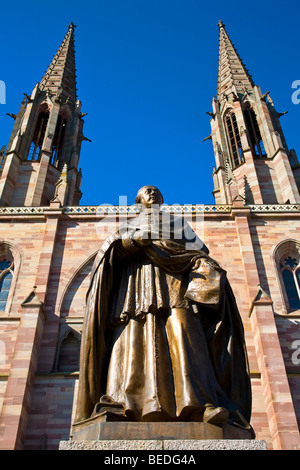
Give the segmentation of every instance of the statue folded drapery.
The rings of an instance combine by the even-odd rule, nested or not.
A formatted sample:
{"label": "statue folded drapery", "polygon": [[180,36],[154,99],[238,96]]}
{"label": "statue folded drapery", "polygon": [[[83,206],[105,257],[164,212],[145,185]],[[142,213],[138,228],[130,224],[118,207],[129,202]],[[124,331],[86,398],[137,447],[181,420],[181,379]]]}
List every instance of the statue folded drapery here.
{"label": "statue folded drapery", "polygon": [[226,422],[250,429],[251,399],[250,379],[243,327],[234,296],[224,270],[210,256],[207,248],[182,218],[164,214],[158,209],[163,200],[158,188],[147,186],[139,190],[136,202],[141,204],[141,214],[123,225],[107,239],[95,258],[87,297],[86,312],[82,335],[79,385],[76,416],[76,422],[104,412],[113,420],[146,421],[202,421],[212,423]]}

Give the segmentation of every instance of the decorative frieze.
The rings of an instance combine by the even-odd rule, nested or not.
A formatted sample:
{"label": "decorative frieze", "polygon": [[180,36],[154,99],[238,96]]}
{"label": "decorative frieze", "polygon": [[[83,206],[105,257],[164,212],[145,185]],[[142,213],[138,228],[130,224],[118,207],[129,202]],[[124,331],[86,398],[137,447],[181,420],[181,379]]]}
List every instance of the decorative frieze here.
{"label": "decorative frieze", "polygon": [[[116,215],[133,214],[138,214],[139,211],[137,206],[133,205],[99,205],[97,206],[66,206],[61,208],[62,214],[73,215],[71,214],[82,215],[98,215],[112,214]],[[217,213],[231,213],[232,207],[234,207],[230,204],[210,205],[199,204],[195,205],[165,205],[161,206],[161,210],[166,213],[180,214]],[[253,213],[257,212],[258,213],[286,212],[290,213],[295,212],[300,212],[300,204],[256,204],[242,206],[242,209],[247,209]],[[0,207],[0,215],[43,215],[51,210],[51,208],[44,206],[40,207]]]}

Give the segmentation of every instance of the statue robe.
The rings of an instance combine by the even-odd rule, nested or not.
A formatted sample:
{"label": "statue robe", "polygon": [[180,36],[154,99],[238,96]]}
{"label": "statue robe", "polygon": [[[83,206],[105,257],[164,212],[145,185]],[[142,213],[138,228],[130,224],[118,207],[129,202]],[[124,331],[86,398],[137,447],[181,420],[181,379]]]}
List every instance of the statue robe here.
{"label": "statue robe", "polygon": [[[148,246],[140,247],[134,243],[125,249],[122,243],[125,234],[130,239],[136,231],[146,229],[151,211],[143,211],[141,215],[132,220],[107,239],[97,254],[92,270],[90,286],[87,295],[86,312],[82,336],[79,385],[76,421],[88,418],[93,414],[110,409],[122,414],[124,419],[143,421],[202,420],[204,405],[223,406],[229,410],[231,421],[243,426],[250,422],[251,404],[251,393],[248,362],[244,339],[243,327],[233,294],[224,270],[209,257],[208,250],[187,224],[177,224],[183,219],[170,216],[169,232],[167,237],[160,212],[157,226],[157,235]],[[199,269],[194,267],[196,258],[201,260]]]}

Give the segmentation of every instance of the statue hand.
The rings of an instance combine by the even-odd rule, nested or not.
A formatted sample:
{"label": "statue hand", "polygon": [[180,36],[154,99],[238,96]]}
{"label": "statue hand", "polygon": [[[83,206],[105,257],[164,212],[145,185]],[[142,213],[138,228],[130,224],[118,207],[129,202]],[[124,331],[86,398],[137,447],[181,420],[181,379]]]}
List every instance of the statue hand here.
{"label": "statue hand", "polygon": [[125,248],[127,250],[131,250],[135,248],[135,244],[133,240],[132,236],[129,235],[129,233],[124,233],[121,238],[123,248]]}
{"label": "statue hand", "polygon": [[150,233],[140,230],[141,231],[136,231],[133,235],[133,241],[138,245],[141,247],[149,246],[151,243]]}
{"label": "statue hand", "polygon": [[200,268],[202,260],[202,258],[197,258],[194,260],[193,269],[194,270],[198,270],[196,269]]}

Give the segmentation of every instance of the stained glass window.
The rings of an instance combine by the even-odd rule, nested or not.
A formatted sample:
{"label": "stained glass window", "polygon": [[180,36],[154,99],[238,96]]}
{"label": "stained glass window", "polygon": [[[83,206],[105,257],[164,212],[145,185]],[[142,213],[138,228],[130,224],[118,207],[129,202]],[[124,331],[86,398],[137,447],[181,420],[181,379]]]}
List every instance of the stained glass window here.
{"label": "stained glass window", "polygon": [[292,256],[288,256],[283,258],[280,263],[281,273],[287,297],[289,303],[289,307],[290,311],[294,311],[300,309],[300,258]]}
{"label": "stained glass window", "polygon": [[0,259],[0,311],[5,311],[6,306],[9,293],[13,277],[13,268],[14,270],[13,262],[6,259],[2,259],[1,261]]}

